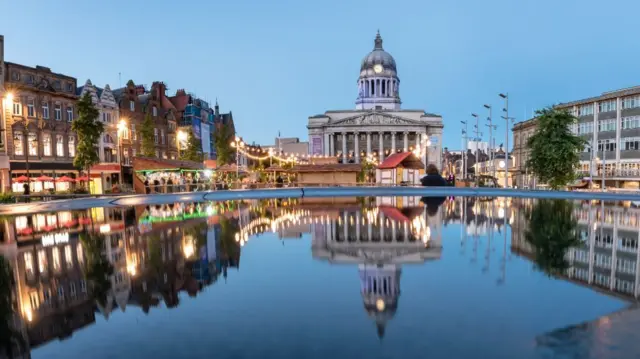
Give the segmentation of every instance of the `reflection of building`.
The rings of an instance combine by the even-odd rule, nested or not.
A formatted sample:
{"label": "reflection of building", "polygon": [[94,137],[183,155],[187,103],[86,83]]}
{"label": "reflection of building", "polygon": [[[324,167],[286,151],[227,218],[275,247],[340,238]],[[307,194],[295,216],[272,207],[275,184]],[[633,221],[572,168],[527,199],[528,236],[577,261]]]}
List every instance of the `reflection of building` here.
{"label": "reflection of building", "polygon": [[379,338],[384,336],[386,323],[395,316],[400,292],[400,265],[411,263],[422,263],[427,260],[441,258],[441,235],[433,235],[432,230],[425,207],[404,207],[382,206],[369,208],[337,208],[338,214],[329,220],[312,223],[312,253],[314,258],[340,264],[358,264],[361,284],[361,293],[365,309],[370,317],[375,321]]}
{"label": "reflection of building", "polygon": [[[639,238],[640,210],[636,208],[614,204],[594,203],[584,203],[575,208],[575,214],[578,221],[578,229],[581,245],[569,249],[565,255],[569,267],[560,277],[578,284],[584,285],[599,291],[626,299],[632,299],[637,300],[640,296],[640,272],[638,272],[638,259],[640,255]],[[535,259],[535,248],[524,238],[529,225],[523,210],[515,211],[516,216],[512,237],[512,252],[533,260]],[[517,200],[516,204],[523,208],[531,208],[535,203],[531,200]]]}
{"label": "reflection of building", "polygon": [[309,117],[308,123],[310,147],[310,154],[319,155],[338,156],[343,163],[351,162],[358,163],[369,154],[377,155],[381,163],[388,155],[401,151],[410,151],[418,147],[425,152],[422,162],[435,164],[439,168],[441,167],[442,121],[441,116],[418,110],[401,109],[399,89],[400,80],[397,74],[396,62],[392,56],[384,50],[381,36],[377,33],[373,49],[361,62],[355,110],[332,110],[319,115]]}
{"label": "reflection of building", "polygon": [[398,265],[373,265],[361,264],[359,268],[361,283],[361,292],[365,309],[370,317],[375,320],[378,335],[381,339],[384,336],[386,323],[394,316],[397,308],[400,291],[400,278],[401,270]]}

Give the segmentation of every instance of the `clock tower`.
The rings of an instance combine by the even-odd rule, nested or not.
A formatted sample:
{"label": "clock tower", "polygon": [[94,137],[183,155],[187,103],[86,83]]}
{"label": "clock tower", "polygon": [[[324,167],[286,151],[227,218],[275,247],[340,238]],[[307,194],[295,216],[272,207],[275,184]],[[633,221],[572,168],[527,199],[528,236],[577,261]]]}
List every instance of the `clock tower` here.
{"label": "clock tower", "polygon": [[361,110],[369,110],[373,109],[384,110],[399,110],[401,103],[399,92],[399,85],[400,81],[397,75],[396,64],[394,58],[382,48],[383,41],[378,30],[374,43],[374,47],[372,51],[364,57],[361,64],[360,75],[358,79],[358,96],[356,102],[356,109]]}

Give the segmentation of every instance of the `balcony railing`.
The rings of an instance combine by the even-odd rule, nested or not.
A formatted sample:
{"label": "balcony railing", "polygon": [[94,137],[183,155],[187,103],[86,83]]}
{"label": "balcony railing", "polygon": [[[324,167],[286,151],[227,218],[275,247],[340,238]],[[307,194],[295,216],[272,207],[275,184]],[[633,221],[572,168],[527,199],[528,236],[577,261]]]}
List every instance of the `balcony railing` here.
{"label": "balcony railing", "polygon": [[[640,169],[609,169],[605,171],[605,177],[615,177],[626,178],[624,177],[631,178],[640,177]],[[587,177],[591,175],[590,171],[586,170],[582,170],[577,173],[582,176]],[[594,171],[594,176],[602,176],[602,169],[597,169],[599,170]]]}

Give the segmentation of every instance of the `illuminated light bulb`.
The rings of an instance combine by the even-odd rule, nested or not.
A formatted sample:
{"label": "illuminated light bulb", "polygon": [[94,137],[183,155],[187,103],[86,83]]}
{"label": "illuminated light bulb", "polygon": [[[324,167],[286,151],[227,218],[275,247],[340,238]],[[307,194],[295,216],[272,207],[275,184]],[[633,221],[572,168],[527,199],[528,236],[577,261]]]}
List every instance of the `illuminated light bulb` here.
{"label": "illuminated light bulb", "polygon": [[376,307],[379,312],[385,311],[384,310],[386,306],[385,303],[383,299],[377,299],[376,302]]}

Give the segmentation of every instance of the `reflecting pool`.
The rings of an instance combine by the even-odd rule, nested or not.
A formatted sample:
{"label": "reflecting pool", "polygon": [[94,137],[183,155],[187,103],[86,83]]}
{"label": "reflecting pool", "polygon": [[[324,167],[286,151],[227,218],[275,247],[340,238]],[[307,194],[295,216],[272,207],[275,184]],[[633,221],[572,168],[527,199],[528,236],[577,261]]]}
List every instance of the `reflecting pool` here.
{"label": "reflecting pool", "polygon": [[0,357],[41,358],[355,358],[629,358],[640,357],[637,332],[640,316],[636,304],[640,294],[639,240],[640,208],[629,202],[605,203],[594,201],[537,200],[500,198],[448,198],[382,197],[235,201],[64,211],[3,218],[0,222],[0,338]]}

